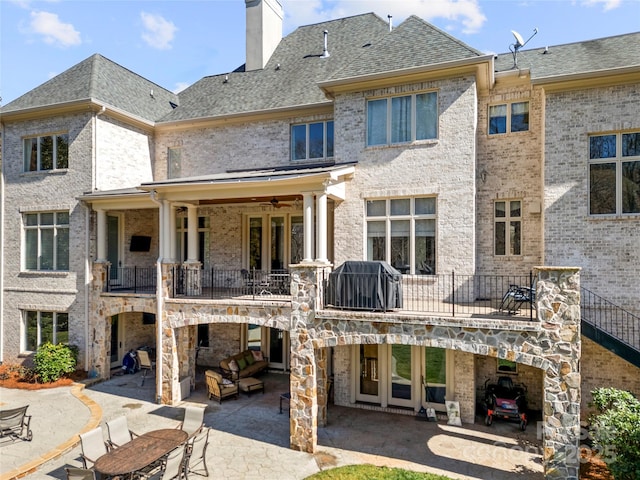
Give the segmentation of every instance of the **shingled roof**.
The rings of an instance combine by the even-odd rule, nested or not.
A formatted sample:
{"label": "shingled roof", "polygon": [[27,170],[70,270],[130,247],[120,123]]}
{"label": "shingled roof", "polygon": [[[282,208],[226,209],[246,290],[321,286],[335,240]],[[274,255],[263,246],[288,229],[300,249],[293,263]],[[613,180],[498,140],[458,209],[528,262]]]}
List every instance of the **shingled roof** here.
{"label": "shingled roof", "polygon": [[178,102],[177,95],[98,54],[95,54],[4,106],[1,110],[2,114],[30,109],[55,106],[80,101],[95,101],[120,110],[149,121],[153,121],[167,114]]}
{"label": "shingled roof", "polygon": [[[526,68],[530,69],[532,81],[556,77],[585,74],[636,66],[640,67],[640,32],[628,34],[536,49],[519,51],[517,58],[518,69]],[[509,53],[499,54],[495,62],[495,70],[499,72],[513,69],[513,55]]]}
{"label": "shingled roof", "polygon": [[[329,102],[316,83],[329,78],[337,71],[352,63],[370,45],[380,42],[388,33],[388,24],[375,14],[369,13],[301,27],[282,39],[264,69],[246,72],[237,71],[226,74],[205,77],[180,93],[180,107],[165,117],[161,121],[175,121],[228,115],[310,105],[315,105]],[[324,30],[328,30],[328,45],[329,57],[323,59]]]}
{"label": "shingled roof", "polygon": [[391,32],[372,45],[354,61],[333,75],[333,79],[349,78],[407,69],[427,65],[431,65],[485,56],[485,55],[416,16],[412,15]]}

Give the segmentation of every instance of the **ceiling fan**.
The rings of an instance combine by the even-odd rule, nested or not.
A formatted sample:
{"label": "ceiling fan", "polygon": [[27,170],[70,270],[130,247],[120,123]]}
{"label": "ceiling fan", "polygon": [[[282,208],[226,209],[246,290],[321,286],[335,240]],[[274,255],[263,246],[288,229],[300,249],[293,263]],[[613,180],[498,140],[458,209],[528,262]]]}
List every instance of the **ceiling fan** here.
{"label": "ceiling fan", "polygon": [[292,205],[290,204],[284,203],[280,203],[280,201],[275,197],[274,197],[267,203],[263,203],[260,205],[270,206],[268,205],[275,207],[273,208],[289,207]]}

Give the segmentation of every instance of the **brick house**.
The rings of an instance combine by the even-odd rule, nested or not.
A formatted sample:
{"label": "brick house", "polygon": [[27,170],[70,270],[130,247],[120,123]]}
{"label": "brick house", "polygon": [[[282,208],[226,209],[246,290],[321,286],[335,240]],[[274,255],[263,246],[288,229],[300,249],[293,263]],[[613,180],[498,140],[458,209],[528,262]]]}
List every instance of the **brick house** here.
{"label": "brick house", "polygon": [[[292,448],[314,451],[317,426],[326,422],[329,387],[336,404],[412,413],[425,406],[443,410],[445,399],[459,401],[463,422],[473,422],[484,383],[503,373],[528,386],[530,408],[543,412],[546,473],[560,468],[564,478],[577,478],[577,467],[562,456],[578,445],[580,413],[587,412],[590,389],[605,384],[640,392],[638,250],[640,243],[640,89],[640,33],[496,56],[485,55],[412,15],[396,28],[371,13],[302,27],[281,39],[283,12],[276,0],[247,2],[247,62],[233,72],[206,77],[177,95],[96,54],[2,108],[3,207],[2,212],[2,362],[27,362],[39,344],[48,340],[79,345],[83,369],[106,378],[128,349],[149,346],[157,351],[157,400],[175,404],[194,382],[196,365],[217,366],[221,359],[246,348],[262,348],[274,369],[291,373]],[[391,310],[369,302],[338,304],[331,271],[350,260],[385,261],[400,273],[401,298]],[[536,293],[516,311],[500,307],[511,283],[533,287]]]}

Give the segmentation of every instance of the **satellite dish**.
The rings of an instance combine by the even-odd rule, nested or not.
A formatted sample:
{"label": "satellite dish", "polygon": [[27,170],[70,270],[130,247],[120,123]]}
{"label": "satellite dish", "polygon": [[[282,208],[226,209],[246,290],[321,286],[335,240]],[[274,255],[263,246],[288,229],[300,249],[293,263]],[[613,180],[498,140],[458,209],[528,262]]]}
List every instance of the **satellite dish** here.
{"label": "satellite dish", "polygon": [[514,63],[513,68],[517,68],[517,55],[519,50],[524,46],[538,33],[538,29],[534,28],[533,34],[525,42],[522,37],[516,30],[510,30],[515,39],[515,43],[509,47],[513,55]]}
{"label": "satellite dish", "polygon": [[518,48],[524,45],[525,42],[524,41],[522,37],[517,31],[513,30],[511,30],[511,32],[513,35],[516,41],[515,48]]}

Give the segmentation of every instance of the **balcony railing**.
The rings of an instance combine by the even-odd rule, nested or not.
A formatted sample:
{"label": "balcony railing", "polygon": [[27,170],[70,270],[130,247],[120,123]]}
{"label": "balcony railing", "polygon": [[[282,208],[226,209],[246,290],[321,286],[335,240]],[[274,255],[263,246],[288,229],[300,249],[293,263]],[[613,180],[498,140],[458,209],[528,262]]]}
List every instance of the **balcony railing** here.
{"label": "balcony railing", "polygon": [[156,267],[117,267],[109,266],[107,270],[107,276],[108,280],[104,287],[104,291],[108,292],[135,293],[155,293],[156,289]]}
{"label": "balcony railing", "polygon": [[179,266],[172,269],[172,294],[174,298],[181,297],[219,299],[238,298],[270,300],[268,299],[290,300],[290,273],[283,270],[266,271],[258,270],[223,270],[214,268],[196,269],[191,269]]}
{"label": "balcony railing", "polygon": [[[356,310],[389,310],[389,306],[396,305],[393,310],[430,313],[454,316],[487,316],[496,315],[528,320],[534,320],[536,304],[533,274],[515,276],[475,275],[452,274],[424,275],[403,275],[396,278],[365,273],[343,273],[344,278],[337,282],[329,276],[324,279],[325,297],[325,308],[332,308]],[[389,302],[388,295],[400,297]],[[397,282],[401,283],[398,289]]]}

